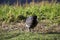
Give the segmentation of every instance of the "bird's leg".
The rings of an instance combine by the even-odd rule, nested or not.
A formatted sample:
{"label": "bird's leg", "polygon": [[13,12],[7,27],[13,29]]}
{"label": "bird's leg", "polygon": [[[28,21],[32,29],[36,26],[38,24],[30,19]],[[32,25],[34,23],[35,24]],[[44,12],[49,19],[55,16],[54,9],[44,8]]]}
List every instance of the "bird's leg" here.
{"label": "bird's leg", "polygon": [[26,29],[27,29],[27,32],[31,31],[30,30],[28,26]]}
{"label": "bird's leg", "polygon": [[32,32],[32,30],[33,29],[29,28],[29,31]]}
{"label": "bird's leg", "polygon": [[26,31],[29,32],[30,31],[29,27],[31,26],[26,25]]}

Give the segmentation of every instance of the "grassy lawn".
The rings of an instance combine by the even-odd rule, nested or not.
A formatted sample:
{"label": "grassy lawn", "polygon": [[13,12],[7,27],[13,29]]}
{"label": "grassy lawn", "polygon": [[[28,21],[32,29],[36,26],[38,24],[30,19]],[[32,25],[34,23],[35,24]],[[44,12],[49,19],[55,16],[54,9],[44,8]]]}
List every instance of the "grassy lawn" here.
{"label": "grassy lawn", "polygon": [[19,30],[15,30],[17,31],[5,32],[1,33],[0,36],[0,40],[60,40],[60,34],[43,34],[37,33],[25,32],[20,32]]}
{"label": "grassy lawn", "polygon": [[[27,6],[10,6],[10,5],[0,5],[0,21],[1,23],[0,23],[0,27],[2,27],[2,22],[7,22],[7,23],[10,23],[10,22],[16,22],[16,21],[20,21],[20,20],[22,21],[23,20],[27,17],[32,15],[37,15],[38,18],[38,21],[41,23],[41,20],[46,20],[46,19],[50,21],[45,23],[47,25],[48,28],[50,26],[56,23],[59,26],[60,29],[60,26],[59,25],[60,25],[60,3],[51,3],[51,4],[50,3],[46,3],[46,4],[42,3],[41,5],[27,5]],[[27,32],[21,32],[18,30],[7,32],[1,30],[1,28],[0,28],[0,40],[60,40],[60,34],[40,34],[40,33],[31,33],[31,32],[29,32],[27,33]],[[18,17],[22,15],[23,17]],[[57,27],[57,30],[59,31]],[[11,26],[8,25],[9,27]],[[53,28],[55,28],[54,26]],[[24,17],[25,17],[25,18]],[[47,23],[47,24],[46,23]],[[40,26],[39,26],[40,27]],[[37,29],[37,28],[36,28]],[[40,29],[40,28],[39,28]],[[44,31],[44,30],[43,31]]]}

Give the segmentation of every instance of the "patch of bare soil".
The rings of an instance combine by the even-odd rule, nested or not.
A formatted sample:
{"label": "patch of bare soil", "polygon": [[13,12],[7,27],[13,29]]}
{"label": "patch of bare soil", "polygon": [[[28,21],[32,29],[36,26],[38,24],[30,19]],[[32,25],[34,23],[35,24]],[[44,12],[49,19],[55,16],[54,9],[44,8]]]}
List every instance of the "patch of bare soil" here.
{"label": "patch of bare soil", "polygon": [[[52,23],[51,21],[47,20],[42,20],[42,21],[38,23],[36,27],[33,29],[31,29],[31,32],[35,32],[42,33],[54,33],[52,32],[56,33],[60,33],[60,25],[59,25],[56,23]],[[17,23],[19,22],[13,22],[9,23],[3,22],[2,23],[0,26],[3,32],[4,31],[9,31],[7,32],[15,30],[20,30],[20,32],[23,31],[27,30],[25,28],[25,23],[23,22]]]}

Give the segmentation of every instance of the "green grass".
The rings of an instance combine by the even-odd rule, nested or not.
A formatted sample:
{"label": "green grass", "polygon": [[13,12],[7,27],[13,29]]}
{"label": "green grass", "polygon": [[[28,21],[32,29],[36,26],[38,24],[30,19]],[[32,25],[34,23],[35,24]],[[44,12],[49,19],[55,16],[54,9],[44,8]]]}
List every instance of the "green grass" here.
{"label": "green grass", "polygon": [[27,17],[33,15],[37,15],[39,21],[43,19],[55,20],[56,22],[60,22],[59,19],[60,21],[60,4],[59,3],[55,3],[49,4],[51,3],[45,3],[47,4],[37,5],[29,5],[24,7],[22,6],[15,6],[3,5],[1,6],[0,4],[0,20],[3,20],[4,18],[4,21],[8,21],[12,19],[13,19],[12,16],[13,14],[14,20],[15,21],[16,21],[18,16],[20,15],[24,15],[22,16]]}
{"label": "green grass", "polygon": [[[37,15],[39,22],[41,21],[39,20],[47,19],[52,21],[56,23],[60,23],[60,4],[59,3],[55,3],[51,4],[47,3],[46,4],[38,5],[29,5],[24,7],[22,6],[16,6],[4,5],[0,5],[0,21],[4,21],[9,22],[11,20],[15,21],[19,19],[17,19],[19,15],[24,15],[22,16],[27,17],[33,15]],[[22,32],[21,32],[17,30],[18,31],[5,32],[1,31],[1,28],[0,30],[0,40],[60,40],[60,34],[43,34],[35,33],[31,33],[29,32],[30,33]]]}
{"label": "green grass", "polygon": [[44,34],[34,33],[28,32],[30,33],[26,32],[19,32],[17,29],[16,31],[6,32],[2,33],[0,36],[0,40],[60,40],[60,34]]}

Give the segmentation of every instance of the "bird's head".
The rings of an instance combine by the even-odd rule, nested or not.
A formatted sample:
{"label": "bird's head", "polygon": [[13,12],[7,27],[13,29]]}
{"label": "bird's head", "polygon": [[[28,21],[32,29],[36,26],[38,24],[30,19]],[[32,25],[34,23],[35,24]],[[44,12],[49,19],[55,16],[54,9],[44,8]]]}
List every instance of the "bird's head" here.
{"label": "bird's head", "polygon": [[37,19],[37,16],[35,15],[33,15],[33,19]]}

